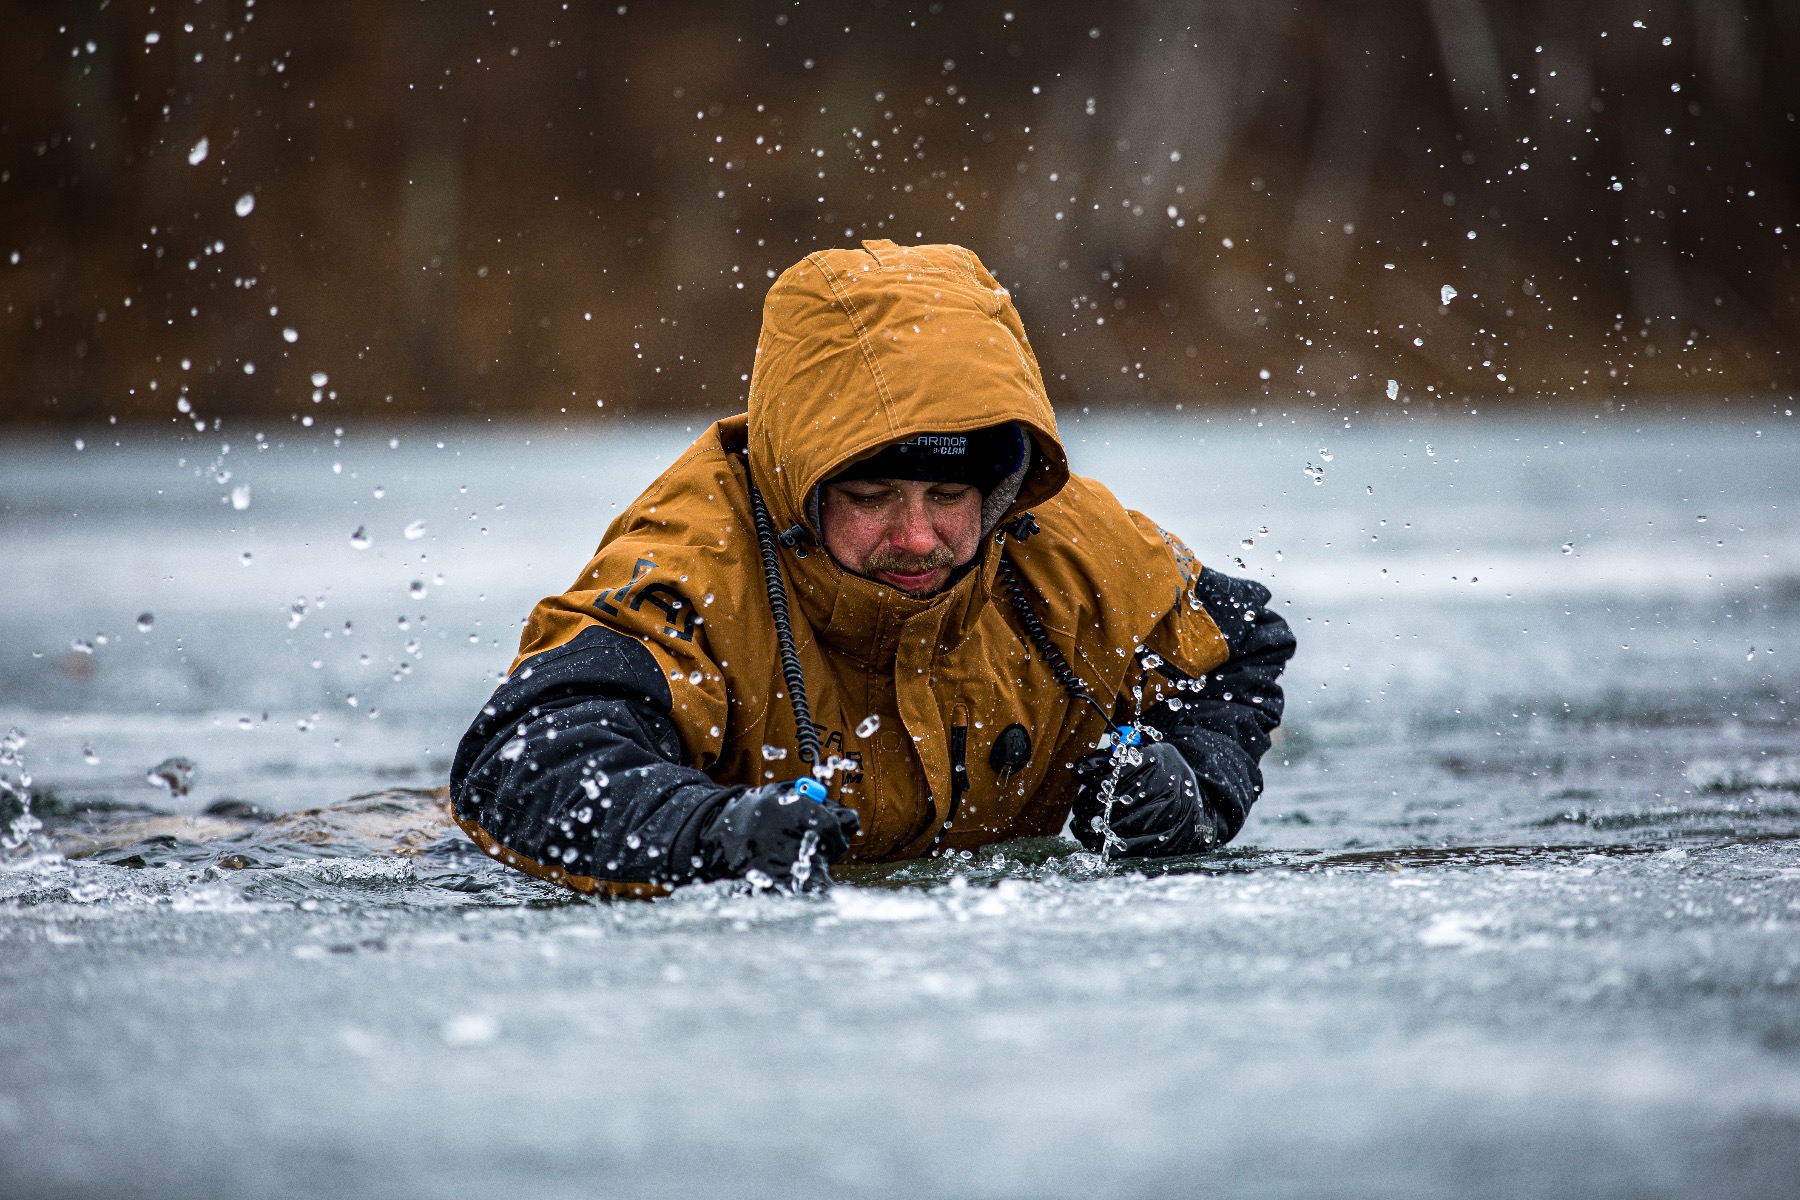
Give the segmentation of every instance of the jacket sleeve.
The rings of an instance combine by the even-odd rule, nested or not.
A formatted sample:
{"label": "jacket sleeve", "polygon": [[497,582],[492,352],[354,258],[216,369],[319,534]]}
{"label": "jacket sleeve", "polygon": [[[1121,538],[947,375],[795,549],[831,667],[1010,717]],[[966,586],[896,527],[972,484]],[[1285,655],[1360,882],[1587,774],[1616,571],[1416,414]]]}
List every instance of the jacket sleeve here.
{"label": "jacket sleeve", "polygon": [[1285,700],[1277,679],[1297,646],[1289,624],[1269,609],[1270,592],[1260,584],[1203,567],[1191,590],[1224,637],[1230,655],[1223,663],[1194,679],[1166,662],[1151,668],[1176,681],[1176,689],[1146,711],[1145,719],[1182,753],[1202,784],[1206,806],[1216,819],[1222,843],[1236,837],[1264,786],[1259,761],[1271,745],[1270,734],[1280,723]]}
{"label": "jacket sleeve", "polygon": [[455,820],[483,850],[506,864],[575,890],[642,897],[657,895],[698,876],[700,832],[715,813],[742,789],[719,787],[704,773],[685,765],[668,683],[651,652],[637,640],[602,626],[589,626],[565,644],[523,660],[491,697],[459,744],[452,769],[451,796]]}

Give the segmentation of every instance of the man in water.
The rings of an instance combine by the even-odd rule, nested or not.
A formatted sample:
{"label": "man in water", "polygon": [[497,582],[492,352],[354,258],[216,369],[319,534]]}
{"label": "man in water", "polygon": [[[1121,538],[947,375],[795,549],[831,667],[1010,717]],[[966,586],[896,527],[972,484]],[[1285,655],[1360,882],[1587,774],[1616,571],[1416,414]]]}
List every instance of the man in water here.
{"label": "man in water", "polygon": [[1180,541],[1091,480],[1070,475],[1039,369],[1009,295],[967,249],[865,241],[862,249],[815,252],[783,274],[767,294],[747,413],[715,423],[616,520],[570,590],[535,606],[512,669],[458,746],[451,781],[455,818],[474,841],[501,862],[579,891],[650,897],[695,879],[744,878],[759,886],[818,887],[831,864],[961,854],[1007,839],[1071,832],[1090,850],[1117,856],[1174,856],[1208,851],[1234,838],[1263,785],[1258,764],[1283,711],[1277,679],[1295,644],[1262,586],[1204,568]]}

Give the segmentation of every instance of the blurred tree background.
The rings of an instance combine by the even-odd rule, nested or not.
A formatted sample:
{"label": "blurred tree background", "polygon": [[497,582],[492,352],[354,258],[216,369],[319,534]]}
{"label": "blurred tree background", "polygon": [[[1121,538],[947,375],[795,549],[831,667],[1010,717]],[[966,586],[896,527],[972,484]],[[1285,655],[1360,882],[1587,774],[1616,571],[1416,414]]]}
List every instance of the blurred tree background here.
{"label": "blurred tree background", "polygon": [[413,0],[0,0],[0,416],[11,421],[270,419],[732,411],[742,407],[763,292],[772,276],[812,250],[873,237],[968,244],[1014,292],[1060,404],[1332,403],[1354,409],[1560,400],[1580,405],[1785,392],[1796,385],[1795,229],[1800,195],[1800,4],[1785,0],[1500,3],[1496,0],[1066,3],[741,0],[731,3]]}

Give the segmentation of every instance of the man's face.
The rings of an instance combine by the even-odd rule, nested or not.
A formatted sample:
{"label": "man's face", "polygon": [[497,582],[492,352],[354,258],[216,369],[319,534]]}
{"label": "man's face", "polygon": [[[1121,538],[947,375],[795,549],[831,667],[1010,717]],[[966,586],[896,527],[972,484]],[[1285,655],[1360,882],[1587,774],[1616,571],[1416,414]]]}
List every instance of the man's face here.
{"label": "man's face", "polygon": [[858,480],[826,485],[820,493],[820,515],[825,546],[837,562],[852,572],[888,584],[915,597],[927,597],[944,587],[953,569],[973,560],[981,537],[981,491],[972,485],[901,480]]}

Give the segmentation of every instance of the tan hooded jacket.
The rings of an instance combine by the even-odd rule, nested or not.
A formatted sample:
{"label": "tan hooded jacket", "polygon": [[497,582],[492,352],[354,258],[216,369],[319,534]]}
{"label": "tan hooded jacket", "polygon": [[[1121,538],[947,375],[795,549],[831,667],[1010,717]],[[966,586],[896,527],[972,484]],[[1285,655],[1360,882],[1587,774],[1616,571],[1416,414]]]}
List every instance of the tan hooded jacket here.
{"label": "tan hooded jacket", "polygon": [[[594,557],[568,591],[540,602],[529,619],[515,666],[598,623],[643,642],[667,674],[686,763],[723,784],[754,784],[802,774],[745,480],[754,478],[778,531],[800,525],[814,544],[810,553],[780,552],[811,711],[825,753],[843,763],[831,780],[836,797],[861,815],[852,861],[894,860],[1060,830],[1075,792],[1068,765],[1092,748],[1106,727],[1091,706],[1076,706],[1037,653],[995,579],[1001,553],[1012,559],[1053,642],[1095,696],[1124,714],[1161,696],[1159,675],[1146,676],[1134,652],[1143,645],[1193,677],[1226,661],[1226,640],[1191,590],[1201,567],[1180,542],[1094,481],[1070,475],[1038,366],[1008,293],[967,249],[865,241],[862,249],[814,252],[775,281],[766,301],[747,413],[715,423],[609,527]],[[976,562],[942,594],[922,600],[844,570],[817,543],[815,489],[848,464],[918,433],[974,430],[1014,421],[1034,443],[1016,497],[991,519]],[[1029,735],[1030,761],[1014,771],[996,769],[993,742],[1015,723]],[[997,530],[1029,510],[1042,530],[1024,542]],[[540,871],[582,890],[644,890]]]}

